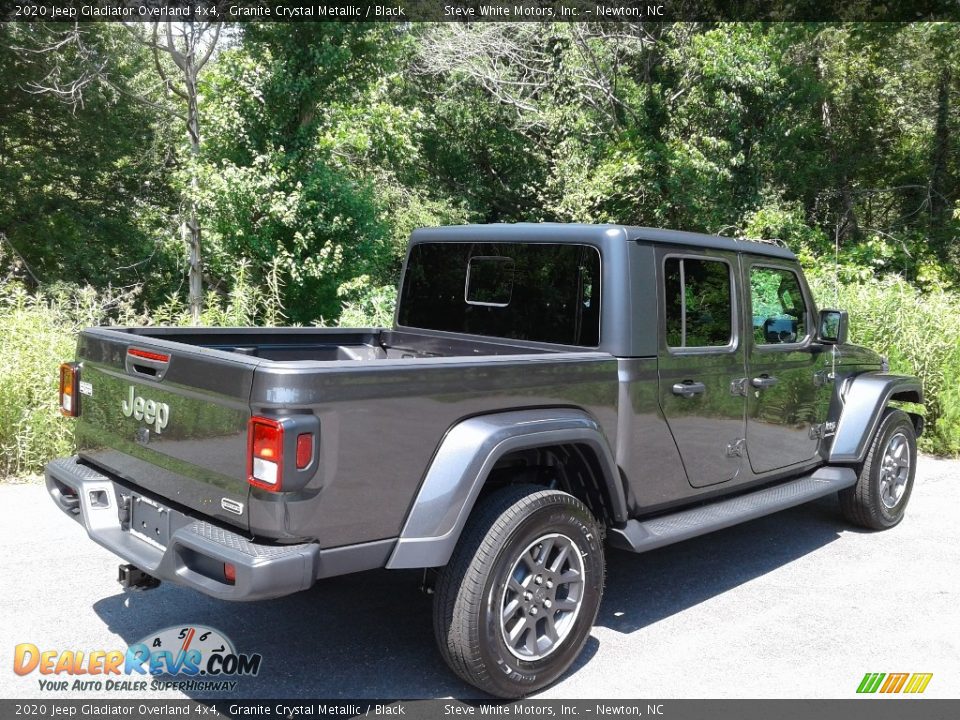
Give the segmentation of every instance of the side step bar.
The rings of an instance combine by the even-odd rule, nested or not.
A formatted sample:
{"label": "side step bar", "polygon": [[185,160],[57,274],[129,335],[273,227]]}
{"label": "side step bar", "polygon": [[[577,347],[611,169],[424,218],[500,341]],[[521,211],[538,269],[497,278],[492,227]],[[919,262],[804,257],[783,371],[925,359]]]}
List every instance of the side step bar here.
{"label": "side step bar", "polygon": [[608,532],[608,540],[615,547],[636,552],[643,552],[731,526],[804,503],[854,485],[858,478],[853,469],[842,467],[823,467],[811,474],[784,483],[747,494],[644,521],[630,519],[623,528],[611,528]]}

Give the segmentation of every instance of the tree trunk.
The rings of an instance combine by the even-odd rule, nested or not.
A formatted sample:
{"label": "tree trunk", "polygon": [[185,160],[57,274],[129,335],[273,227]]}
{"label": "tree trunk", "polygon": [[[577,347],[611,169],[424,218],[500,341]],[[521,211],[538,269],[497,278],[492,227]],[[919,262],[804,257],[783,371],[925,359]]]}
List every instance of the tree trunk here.
{"label": "tree trunk", "polygon": [[930,214],[933,227],[939,229],[943,228],[948,218],[947,188],[949,180],[947,163],[949,151],[949,114],[950,110],[949,103],[951,76],[950,69],[945,67],[941,73],[938,85],[938,93],[929,185],[930,199]]}
{"label": "tree trunk", "polygon": [[832,110],[828,99],[824,98],[820,104],[820,110],[821,120],[828,147],[831,169],[836,179],[836,191],[840,204],[836,226],[840,235],[849,237],[855,242],[859,239],[860,235],[859,223],[856,214],[855,202],[845,164],[839,148],[832,121]]}
{"label": "tree trunk", "polygon": [[[844,230],[849,233],[851,239],[855,242],[859,241],[861,235],[859,222],[857,217],[854,197],[851,188],[849,179],[844,172],[840,185],[839,191],[841,199],[843,212],[841,217],[844,223]],[[839,161],[837,152],[834,149],[833,154],[835,163]]]}
{"label": "tree trunk", "polygon": [[194,48],[190,47],[187,52],[184,70],[184,77],[187,100],[187,132],[191,150],[190,175],[190,191],[187,203],[184,234],[189,251],[189,302],[191,318],[194,325],[199,324],[203,304],[201,234],[197,210],[196,197],[198,191],[197,164],[200,150],[200,132],[197,85],[197,68],[195,63]]}

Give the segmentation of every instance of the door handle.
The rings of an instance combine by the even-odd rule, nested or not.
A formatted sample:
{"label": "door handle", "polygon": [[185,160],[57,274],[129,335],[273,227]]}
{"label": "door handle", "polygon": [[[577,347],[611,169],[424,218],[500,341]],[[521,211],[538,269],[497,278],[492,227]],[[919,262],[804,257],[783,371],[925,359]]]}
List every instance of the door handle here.
{"label": "door handle", "polygon": [[706,386],[701,382],[685,381],[681,383],[675,383],[672,387],[673,394],[688,398],[705,392]]}
{"label": "door handle", "polygon": [[775,377],[771,377],[766,375],[762,375],[759,377],[754,377],[751,381],[751,385],[756,388],[763,389],[769,388],[777,384],[779,380]]}

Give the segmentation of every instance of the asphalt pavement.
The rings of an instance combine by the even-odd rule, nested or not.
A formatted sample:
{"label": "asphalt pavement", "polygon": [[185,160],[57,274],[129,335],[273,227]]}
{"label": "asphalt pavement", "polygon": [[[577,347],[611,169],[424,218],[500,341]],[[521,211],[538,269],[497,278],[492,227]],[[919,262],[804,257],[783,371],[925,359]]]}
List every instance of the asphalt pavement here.
{"label": "asphalt pavement", "polygon": [[[925,697],[960,698],[960,462],[922,457],[907,519],[894,529],[879,534],[851,529],[842,519],[833,497],[640,556],[609,550],[607,588],[596,627],[575,666],[539,698],[850,698],[866,672],[933,673]],[[419,591],[420,573],[378,571],[325,580],[309,591],[278,600],[237,604],[218,601],[167,583],[145,593],[124,593],[116,582],[118,559],[89,540],[82,528],[57,510],[40,484],[0,485],[0,698],[209,697],[200,692],[40,692],[37,672],[22,677],[12,672],[14,645],[30,642],[45,650],[122,650],[143,637],[172,625],[203,624],[222,630],[241,652],[263,654],[260,675],[240,679],[235,696],[265,698],[470,698],[479,694],[449,673],[433,644],[430,598]]]}

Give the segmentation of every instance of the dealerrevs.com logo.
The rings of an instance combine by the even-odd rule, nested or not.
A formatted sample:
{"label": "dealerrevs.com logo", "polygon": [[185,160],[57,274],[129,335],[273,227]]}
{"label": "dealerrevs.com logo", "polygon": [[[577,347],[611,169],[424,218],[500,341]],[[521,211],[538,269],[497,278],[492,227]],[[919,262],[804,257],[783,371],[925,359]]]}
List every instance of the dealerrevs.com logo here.
{"label": "dealerrevs.com logo", "polygon": [[[42,649],[31,643],[17,644],[14,654],[14,673],[23,676],[39,673],[38,683],[40,691],[115,691],[120,692],[175,689],[185,691],[233,691],[237,685],[237,677],[258,675],[262,661],[262,655],[238,653],[233,644],[222,632],[204,625],[172,626],[150,635],[122,650],[64,650]],[[150,680],[139,678],[149,676]]]}

